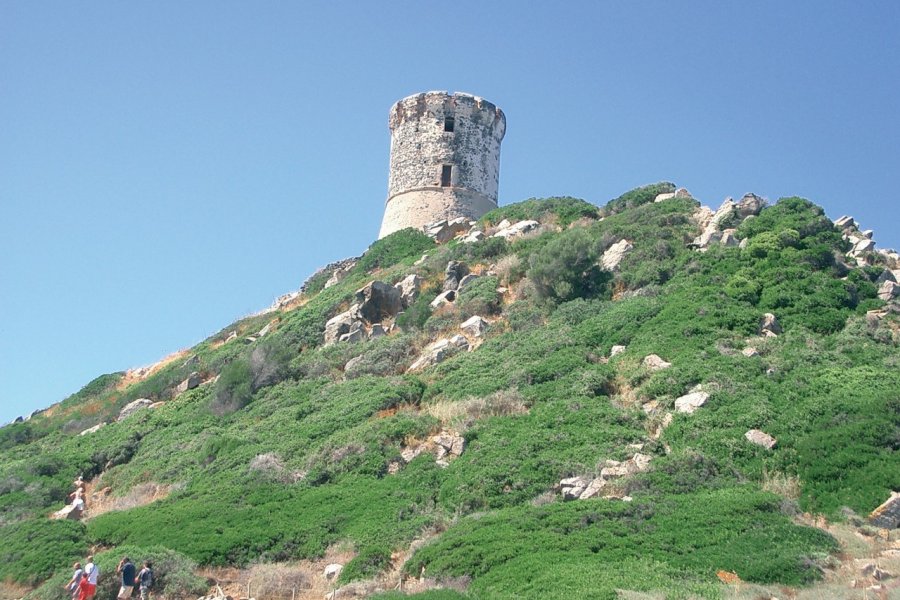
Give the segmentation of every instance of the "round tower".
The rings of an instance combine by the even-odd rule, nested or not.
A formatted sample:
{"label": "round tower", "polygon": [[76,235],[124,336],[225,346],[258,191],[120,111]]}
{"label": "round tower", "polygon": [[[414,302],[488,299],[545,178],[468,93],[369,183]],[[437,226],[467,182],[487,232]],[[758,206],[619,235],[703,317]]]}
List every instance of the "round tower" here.
{"label": "round tower", "polygon": [[390,111],[391,151],[388,195],[379,238],[406,227],[418,228],[436,221],[461,217],[476,219],[497,206],[500,147],[506,128],[505,115],[499,108],[479,97],[467,94],[435,91],[410,96],[397,102]]}

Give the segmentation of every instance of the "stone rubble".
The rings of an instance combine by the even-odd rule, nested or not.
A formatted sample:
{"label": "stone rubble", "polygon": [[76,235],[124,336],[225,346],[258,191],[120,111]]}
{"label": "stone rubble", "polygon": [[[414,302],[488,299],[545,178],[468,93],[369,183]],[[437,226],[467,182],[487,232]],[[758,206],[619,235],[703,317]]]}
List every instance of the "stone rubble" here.
{"label": "stone rubble", "polygon": [[701,233],[689,246],[700,251],[705,251],[713,244],[718,243],[730,247],[744,247],[746,240],[738,241],[735,235],[736,229],[732,228],[721,229],[723,223],[736,220],[740,222],[758,215],[766,205],[766,200],[752,193],[748,193],[743,196],[740,201],[736,202],[731,198],[727,198],[715,213],[708,207],[700,207],[694,214],[694,219],[701,228]]}
{"label": "stone rubble", "polygon": [[[577,476],[562,479],[556,486],[564,500],[584,500],[599,495],[611,480],[629,476],[647,470],[653,457],[645,454],[635,453],[632,457],[625,461],[606,460],[599,477],[593,478]],[[619,499],[630,502],[630,497],[613,493],[601,497],[609,499]]]}
{"label": "stone rubble", "polygon": [[666,361],[657,355],[655,354],[650,354],[643,359],[642,364],[644,367],[652,371],[656,371],[668,368],[672,366],[672,364]]}
{"label": "stone rubble", "polygon": [[497,231],[490,237],[499,237],[509,240],[523,235],[539,227],[540,223],[533,220],[526,220],[520,221],[514,224],[510,224],[509,221],[504,219],[497,226]]}

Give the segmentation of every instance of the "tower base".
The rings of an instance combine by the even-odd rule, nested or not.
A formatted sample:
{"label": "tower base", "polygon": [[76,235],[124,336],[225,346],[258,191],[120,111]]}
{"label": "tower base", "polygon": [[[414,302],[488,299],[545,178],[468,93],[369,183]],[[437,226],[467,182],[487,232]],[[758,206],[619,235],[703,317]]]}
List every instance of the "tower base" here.
{"label": "tower base", "polygon": [[461,217],[476,220],[491,210],[497,208],[497,203],[484,195],[461,188],[443,187],[423,188],[402,193],[388,199],[379,235],[379,239],[399,230],[410,227],[420,230],[426,225],[441,220],[450,220]]}

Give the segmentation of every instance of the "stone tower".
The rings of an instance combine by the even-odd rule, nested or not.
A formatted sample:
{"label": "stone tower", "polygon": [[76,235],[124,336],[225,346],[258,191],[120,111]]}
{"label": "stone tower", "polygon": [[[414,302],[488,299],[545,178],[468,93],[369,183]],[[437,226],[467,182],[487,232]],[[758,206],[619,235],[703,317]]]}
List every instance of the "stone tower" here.
{"label": "stone tower", "polygon": [[418,228],[436,221],[461,217],[476,219],[497,206],[500,146],[506,127],[505,115],[499,108],[479,97],[467,94],[435,91],[410,96],[397,102],[390,111],[391,147],[389,189],[379,238],[406,227]]}

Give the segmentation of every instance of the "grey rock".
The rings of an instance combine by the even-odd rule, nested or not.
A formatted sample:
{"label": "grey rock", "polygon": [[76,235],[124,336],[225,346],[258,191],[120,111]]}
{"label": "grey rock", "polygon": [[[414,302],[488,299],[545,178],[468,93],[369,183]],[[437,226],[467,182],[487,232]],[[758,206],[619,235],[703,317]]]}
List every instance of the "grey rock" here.
{"label": "grey rock", "polygon": [[376,339],[387,335],[386,331],[381,323],[373,324],[369,333],[369,339]]}
{"label": "grey rock", "polygon": [[325,323],[324,342],[326,346],[338,342],[341,336],[348,333],[353,325],[361,320],[361,316],[358,304],[354,304],[348,310],[333,317]]}
{"label": "grey rock", "polygon": [[465,276],[469,274],[469,269],[466,264],[458,261],[449,261],[445,270],[445,279],[443,287],[443,291],[457,290],[460,282]]}
{"label": "grey rock", "polygon": [[88,435],[96,432],[107,424],[102,422],[101,423],[86,429],[80,432],[80,436]]}
{"label": "grey rock", "polygon": [[844,230],[857,227],[856,223],[853,217],[845,215],[834,221],[835,226],[839,229]]}
{"label": "grey rock", "polygon": [[611,347],[610,354],[610,358],[615,356],[621,353],[626,351],[626,346],[622,345],[615,345]]}
{"label": "grey rock", "polygon": [[350,326],[348,332],[343,334],[339,337],[339,341],[342,342],[355,343],[364,340],[366,336],[362,322],[358,321],[354,321]]}
{"label": "grey rock", "polygon": [[524,220],[510,225],[508,221],[504,219],[498,226],[498,230],[491,237],[501,237],[508,240],[514,238],[519,237],[539,227],[540,223],[533,220]]}
{"label": "grey rock", "polygon": [[739,242],[735,236],[736,229],[725,229],[721,235],[720,242],[723,246],[730,247],[739,247]]}
{"label": "grey rock", "polygon": [[747,347],[742,350],[741,354],[746,357],[750,358],[759,356],[759,353],[756,348],[751,347]]}
{"label": "grey rock", "polygon": [[428,346],[423,354],[408,368],[407,372],[415,372],[440,363],[461,351],[469,349],[469,344],[465,337],[457,334],[448,339],[442,339]]}
{"label": "grey rock", "polygon": [[892,492],[888,499],[870,513],[868,518],[871,524],[877,527],[892,530],[900,526],[900,492]]}
{"label": "grey rock", "polygon": [[654,200],[655,203],[663,202],[663,201],[675,198],[676,195],[675,192],[671,192],[667,193],[662,193],[657,195]]}

